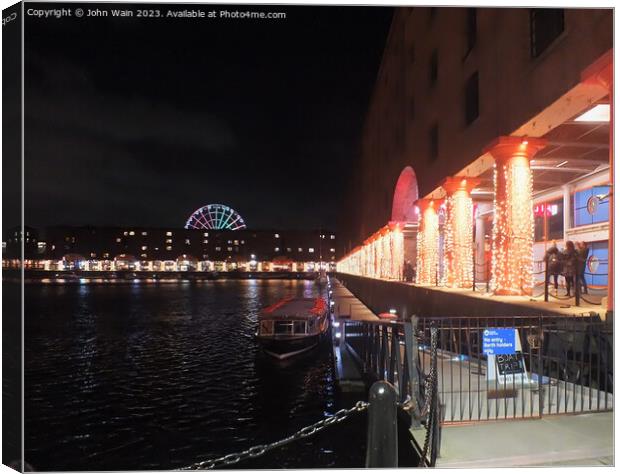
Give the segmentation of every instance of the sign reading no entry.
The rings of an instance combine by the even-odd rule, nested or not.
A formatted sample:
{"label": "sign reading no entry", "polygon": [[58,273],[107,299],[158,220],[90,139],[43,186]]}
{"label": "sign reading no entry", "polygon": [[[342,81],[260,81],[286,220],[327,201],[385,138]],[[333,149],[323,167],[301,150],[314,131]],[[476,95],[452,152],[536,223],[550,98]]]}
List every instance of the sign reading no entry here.
{"label": "sign reading no entry", "polygon": [[506,355],[515,354],[516,350],[515,343],[515,334],[516,332],[514,328],[486,328],[483,332],[483,343],[482,345],[483,353],[487,355]]}

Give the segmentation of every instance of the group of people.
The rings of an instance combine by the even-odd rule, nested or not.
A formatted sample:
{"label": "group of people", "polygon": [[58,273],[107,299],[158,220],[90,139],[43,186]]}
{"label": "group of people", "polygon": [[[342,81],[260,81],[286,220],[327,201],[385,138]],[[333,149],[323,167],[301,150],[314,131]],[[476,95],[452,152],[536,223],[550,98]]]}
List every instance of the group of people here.
{"label": "group of people", "polygon": [[586,264],[589,253],[589,249],[585,242],[577,242],[577,246],[571,241],[566,241],[565,249],[560,252],[555,241],[551,245],[547,250],[544,258],[547,269],[546,285],[548,285],[551,276],[554,276],[554,286],[557,291],[558,287],[558,276],[563,275],[566,282],[566,296],[571,296],[571,290],[575,284],[580,286],[581,293],[588,294],[588,289],[585,277]]}

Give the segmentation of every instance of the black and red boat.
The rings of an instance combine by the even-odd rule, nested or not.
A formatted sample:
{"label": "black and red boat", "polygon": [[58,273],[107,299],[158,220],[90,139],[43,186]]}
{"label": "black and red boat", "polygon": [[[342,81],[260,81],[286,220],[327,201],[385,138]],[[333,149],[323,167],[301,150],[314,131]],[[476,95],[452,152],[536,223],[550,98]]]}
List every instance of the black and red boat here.
{"label": "black and red boat", "polygon": [[266,353],[279,359],[284,359],[308,351],[317,345],[327,332],[329,321],[327,304],[323,298],[296,298],[288,297],[262,310],[259,316],[259,326],[257,334],[258,340]]}

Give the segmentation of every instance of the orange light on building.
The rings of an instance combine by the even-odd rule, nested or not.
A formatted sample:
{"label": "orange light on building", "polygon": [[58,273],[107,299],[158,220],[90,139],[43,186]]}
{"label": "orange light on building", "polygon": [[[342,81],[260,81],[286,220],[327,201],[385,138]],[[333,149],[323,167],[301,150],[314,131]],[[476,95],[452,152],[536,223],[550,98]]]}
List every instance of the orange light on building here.
{"label": "orange light on building", "polygon": [[532,294],[533,240],[534,232],[533,206],[532,199],[533,185],[530,161],[538,150],[544,148],[545,140],[529,138],[526,140],[515,137],[501,137],[486,150],[495,158],[494,175],[494,213],[492,239],[492,257],[491,286],[495,294],[514,295]]}
{"label": "orange light on building", "polygon": [[446,285],[451,287],[468,288],[473,284],[473,202],[470,194],[472,189],[478,184],[480,180],[458,177],[445,179],[443,186],[447,193],[446,206],[446,219],[444,227],[444,262],[445,276],[444,281]]}
{"label": "orange light on building", "polygon": [[340,260],[337,264],[337,272],[364,276],[372,278],[395,279],[400,279],[402,275],[402,269],[404,258],[404,237],[399,224],[391,223],[382,228],[367,239],[362,246],[356,248]]}
{"label": "orange light on building", "polygon": [[438,212],[439,202],[427,199],[421,199],[415,202],[420,209],[420,222],[417,235],[417,246],[416,265],[417,269],[416,278],[416,283],[424,285],[436,284],[438,276],[439,252],[439,221]]}

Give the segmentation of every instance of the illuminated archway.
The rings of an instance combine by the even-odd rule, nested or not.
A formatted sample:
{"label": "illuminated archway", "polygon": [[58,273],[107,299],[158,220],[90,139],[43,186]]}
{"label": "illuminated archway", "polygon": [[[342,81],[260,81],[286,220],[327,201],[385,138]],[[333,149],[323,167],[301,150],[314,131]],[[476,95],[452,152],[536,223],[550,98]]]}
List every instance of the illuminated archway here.
{"label": "illuminated archway", "polygon": [[417,178],[412,166],[407,166],[401,172],[396,184],[394,193],[391,220],[398,222],[417,222],[417,216],[415,210],[414,202],[419,198]]}

